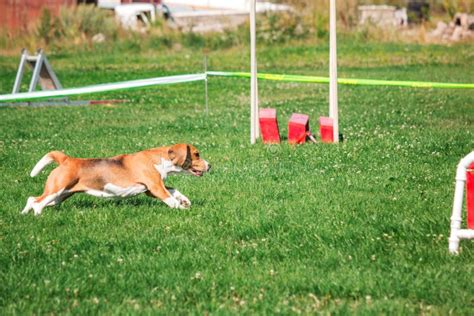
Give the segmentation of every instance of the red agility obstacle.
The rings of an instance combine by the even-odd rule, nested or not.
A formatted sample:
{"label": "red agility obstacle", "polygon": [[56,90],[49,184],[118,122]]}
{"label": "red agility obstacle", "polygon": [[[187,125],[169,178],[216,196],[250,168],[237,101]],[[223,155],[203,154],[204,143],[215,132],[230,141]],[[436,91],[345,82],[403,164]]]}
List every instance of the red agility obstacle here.
{"label": "red agility obstacle", "polygon": [[321,141],[325,143],[333,143],[334,141],[334,122],[332,118],[326,117],[320,117],[320,129]]}
{"label": "red agility obstacle", "polygon": [[288,142],[291,144],[300,144],[305,143],[307,137],[309,133],[309,116],[304,114],[293,113],[289,121],[288,126]]}
{"label": "red agility obstacle", "polygon": [[264,108],[259,111],[259,122],[263,143],[268,144],[275,144],[280,143],[280,140],[278,124],[276,113],[276,109],[270,108]]}

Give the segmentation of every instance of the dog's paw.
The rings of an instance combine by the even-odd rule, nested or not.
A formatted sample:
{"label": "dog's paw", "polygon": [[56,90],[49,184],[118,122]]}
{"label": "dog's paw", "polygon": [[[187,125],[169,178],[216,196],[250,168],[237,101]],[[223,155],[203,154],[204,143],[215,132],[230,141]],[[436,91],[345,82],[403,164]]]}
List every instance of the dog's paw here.
{"label": "dog's paw", "polygon": [[170,189],[170,192],[175,199],[179,201],[181,208],[186,208],[186,209],[191,207],[191,201],[184,195],[177,190],[175,189]]}
{"label": "dog's paw", "polygon": [[191,203],[189,199],[185,196],[181,194],[175,196],[175,198],[181,203],[179,204],[185,208],[189,208],[191,207]]}
{"label": "dog's paw", "polygon": [[21,212],[22,215],[24,215],[28,214],[31,209],[32,209],[35,202],[35,198],[33,197],[29,197],[27,200],[26,206],[24,208]]}
{"label": "dog's paw", "polygon": [[36,216],[40,216],[42,213],[43,208],[41,204],[35,204],[34,206],[33,204],[34,215]]}
{"label": "dog's paw", "polygon": [[176,208],[181,209],[185,210],[183,209],[189,209],[189,206],[186,206],[182,204],[181,204]]}
{"label": "dog's paw", "polygon": [[191,207],[191,203],[189,199],[187,197],[183,196],[179,201],[180,201],[180,205],[185,208],[186,208],[186,209]]}
{"label": "dog's paw", "polygon": [[169,206],[171,208],[184,209],[188,208],[179,200],[171,196],[162,201]]}

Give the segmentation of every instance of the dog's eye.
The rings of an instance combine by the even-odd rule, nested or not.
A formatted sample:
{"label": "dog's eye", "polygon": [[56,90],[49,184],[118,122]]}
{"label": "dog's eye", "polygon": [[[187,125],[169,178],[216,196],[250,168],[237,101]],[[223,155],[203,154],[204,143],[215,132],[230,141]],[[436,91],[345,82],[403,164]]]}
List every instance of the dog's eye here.
{"label": "dog's eye", "polygon": [[199,153],[195,153],[195,157],[198,158],[200,157]]}

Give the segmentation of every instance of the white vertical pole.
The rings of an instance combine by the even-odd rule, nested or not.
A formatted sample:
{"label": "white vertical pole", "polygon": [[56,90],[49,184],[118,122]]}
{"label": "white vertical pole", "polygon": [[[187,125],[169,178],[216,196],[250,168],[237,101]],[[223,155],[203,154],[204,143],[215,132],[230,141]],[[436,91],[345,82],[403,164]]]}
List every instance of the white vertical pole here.
{"label": "white vertical pole", "polygon": [[257,75],[256,52],[256,0],[250,0],[250,26],[251,48],[251,106],[250,113],[251,111],[250,120],[251,125],[250,132],[250,140],[251,144],[255,144],[257,136],[257,123],[258,119],[257,104]]}
{"label": "white vertical pole", "polygon": [[207,116],[209,114],[208,103],[208,73],[207,75],[208,68],[208,57],[206,54],[204,57],[204,64],[205,82],[205,112]]}
{"label": "white vertical pole", "polygon": [[[258,83],[258,79],[255,80],[256,93],[255,110],[255,124],[254,122],[255,129],[256,139],[259,139],[260,138],[259,119],[259,100]],[[256,67],[256,76],[257,78],[258,69],[257,64]]]}
{"label": "white vertical pole", "polygon": [[330,61],[330,91],[329,104],[330,102],[329,116],[333,119],[334,125],[334,142],[338,143],[339,139],[338,109],[337,82],[337,56],[336,23],[336,0],[330,0]]}

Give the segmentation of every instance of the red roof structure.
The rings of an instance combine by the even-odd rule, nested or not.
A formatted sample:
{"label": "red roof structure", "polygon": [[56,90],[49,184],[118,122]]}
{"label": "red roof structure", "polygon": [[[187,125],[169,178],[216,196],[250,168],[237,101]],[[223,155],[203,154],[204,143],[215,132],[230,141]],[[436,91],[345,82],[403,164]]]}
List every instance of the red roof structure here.
{"label": "red roof structure", "polygon": [[53,15],[58,14],[61,7],[75,5],[78,0],[0,0],[0,29],[6,30],[9,32],[13,32],[21,30],[25,30],[37,20],[41,14],[43,8],[49,9]]}
{"label": "red roof structure", "polygon": [[[26,30],[37,22],[44,8],[49,9],[53,16],[59,14],[60,8],[66,6],[72,6],[83,3],[86,4],[97,4],[97,0],[0,0],[0,31],[5,30],[10,33]],[[125,3],[139,2],[160,4],[161,0],[120,0],[116,2]]]}

